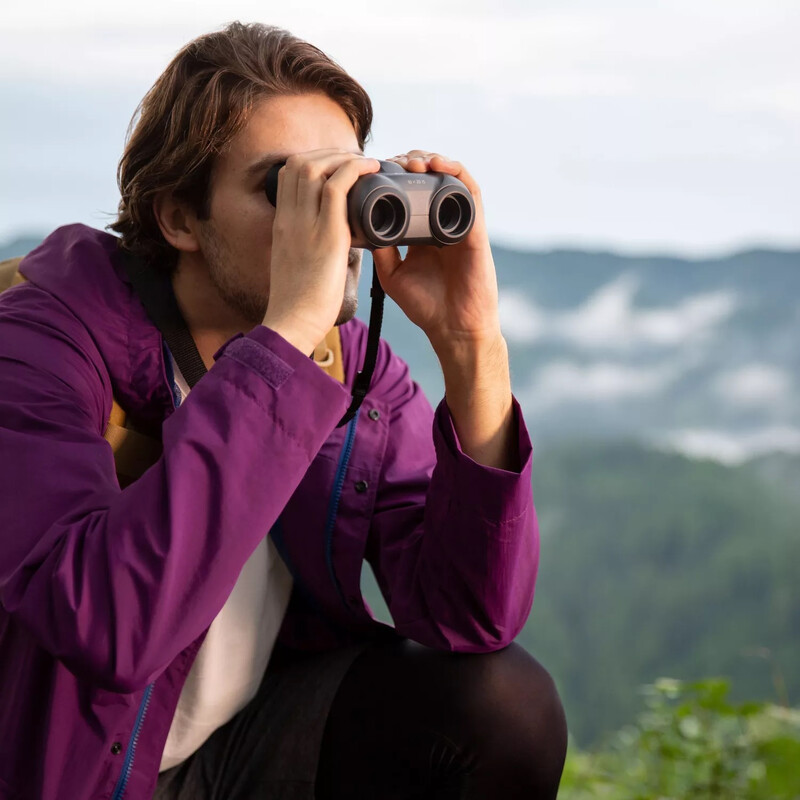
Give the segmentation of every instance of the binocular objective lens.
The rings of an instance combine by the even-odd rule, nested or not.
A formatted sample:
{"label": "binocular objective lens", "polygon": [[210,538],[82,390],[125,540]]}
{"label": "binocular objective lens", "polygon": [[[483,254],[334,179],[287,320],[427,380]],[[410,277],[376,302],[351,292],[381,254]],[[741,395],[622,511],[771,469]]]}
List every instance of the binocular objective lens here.
{"label": "binocular objective lens", "polygon": [[370,213],[370,223],[372,228],[375,233],[381,236],[390,236],[396,233],[402,226],[404,219],[402,206],[398,208],[398,202],[395,198],[387,197],[381,197],[374,204]]}
{"label": "binocular objective lens", "polygon": [[441,203],[438,213],[438,220],[442,231],[446,233],[453,233],[459,228],[462,217],[461,205],[455,197],[451,195],[445,198]]}

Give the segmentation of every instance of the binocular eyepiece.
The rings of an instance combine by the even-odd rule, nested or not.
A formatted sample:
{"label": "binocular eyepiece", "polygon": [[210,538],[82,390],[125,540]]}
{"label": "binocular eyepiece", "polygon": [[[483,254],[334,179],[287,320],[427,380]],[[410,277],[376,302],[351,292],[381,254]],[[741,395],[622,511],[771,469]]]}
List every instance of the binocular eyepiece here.
{"label": "binocular eyepiece", "polygon": [[[463,183],[452,176],[437,172],[409,173],[400,165],[390,161],[380,161],[380,171],[360,176],[349,192],[347,198],[348,221],[351,229],[351,247],[371,250],[383,247],[405,245],[430,245],[441,246],[455,244],[463,240],[471,230],[475,219],[475,206],[471,194]],[[276,206],[278,173],[286,162],[279,162],[267,172],[265,191],[270,202]]]}

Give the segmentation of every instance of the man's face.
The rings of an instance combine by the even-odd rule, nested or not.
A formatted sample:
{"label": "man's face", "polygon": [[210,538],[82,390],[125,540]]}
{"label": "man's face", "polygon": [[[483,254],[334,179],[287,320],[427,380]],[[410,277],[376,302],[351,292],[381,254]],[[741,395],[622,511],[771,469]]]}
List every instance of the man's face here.
{"label": "man's face", "polygon": [[[199,222],[198,233],[200,251],[212,283],[226,305],[252,327],[262,323],[266,312],[269,294],[272,230],[275,211],[264,191],[266,173],[271,165],[293,154],[327,148],[335,148],[356,153],[361,152],[353,125],[340,106],[323,94],[305,94],[294,96],[266,98],[255,107],[246,125],[217,159],[212,172],[210,188],[210,218]],[[362,250],[351,249],[344,298],[337,325],[351,319],[355,313]]]}

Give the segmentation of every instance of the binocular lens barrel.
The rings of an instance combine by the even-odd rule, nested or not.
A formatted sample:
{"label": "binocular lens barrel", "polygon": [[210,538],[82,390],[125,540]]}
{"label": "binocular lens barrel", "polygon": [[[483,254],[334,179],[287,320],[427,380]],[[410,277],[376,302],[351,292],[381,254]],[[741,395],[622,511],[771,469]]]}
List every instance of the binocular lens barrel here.
{"label": "binocular lens barrel", "polygon": [[443,200],[439,208],[438,215],[439,226],[444,232],[452,234],[457,231],[462,215],[460,206],[455,197],[451,195]]}
{"label": "binocular lens barrel", "polygon": [[467,233],[471,227],[474,215],[470,201],[460,190],[450,191],[444,189],[435,197],[431,207],[430,222],[432,231],[443,241],[457,241]]}
{"label": "binocular lens barrel", "polygon": [[404,226],[407,214],[403,205],[396,197],[390,195],[383,195],[375,201],[370,212],[370,224],[373,231],[380,237],[392,238],[398,234]]}

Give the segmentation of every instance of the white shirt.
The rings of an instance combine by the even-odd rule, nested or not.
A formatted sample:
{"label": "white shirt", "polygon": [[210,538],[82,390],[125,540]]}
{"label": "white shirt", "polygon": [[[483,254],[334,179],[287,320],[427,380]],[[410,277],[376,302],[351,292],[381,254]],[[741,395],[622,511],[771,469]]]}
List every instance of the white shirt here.
{"label": "white shirt", "polygon": [[[198,749],[217,728],[225,724],[254,697],[263,677],[288,604],[292,585],[291,575],[272,542],[265,534],[242,570],[227,601],[212,623],[187,677],[178,702],[163,753],[159,771],[163,771],[182,762]],[[182,402],[191,390],[173,358],[172,364],[176,382],[181,392]]]}

